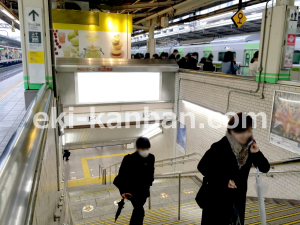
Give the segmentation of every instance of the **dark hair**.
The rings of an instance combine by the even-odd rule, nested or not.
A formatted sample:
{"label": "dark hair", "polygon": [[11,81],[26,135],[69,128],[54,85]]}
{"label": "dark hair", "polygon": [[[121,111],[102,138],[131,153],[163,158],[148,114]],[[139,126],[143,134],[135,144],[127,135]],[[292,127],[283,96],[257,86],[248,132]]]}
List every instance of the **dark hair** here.
{"label": "dark hair", "polygon": [[234,57],[233,52],[229,51],[227,51],[224,56],[223,62],[232,62]]}
{"label": "dark hair", "polygon": [[204,63],[203,64],[206,62],[206,58],[204,57],[202,57],[200,61],[200,63]]}
{"label": "dark hair", "polygon": [[252,60],[251,58],[251,63],[253,63],[255,58],[258,58],[259,52],[260,51],[256,51],[254,54]]}
{"label": "dark hair", "polygon": [[159,59],[159,55],[157,54],[153,54],[153,56],[155,59]]}
{"label": "dark hair", "polygon": [[237,133],[241,133],[244,132],[251,127],[251,129],[253,125],[253,121],[251,117],[252,116],[250,116],[244,112],[240,112],[233,116],[232,116],[228,123],[228,127],[227,129],[230,134],[232,130]]}
{"label": "dark hair", "polygon": [[141,137],[137,139],[136,142],[136,148],[139,149],[147,149],[151,147],[151,145],[149,139],[145,137]]}
{"label": "dark hair", "polygon": [[161,60],[163,56],[166,57],[167,57],[166,53],[164,52],[162,52],[160,56]]}
{"label": "dark hair", "polygon": [[207,59],[212,62],[212,58],[214,57],[213,54],[210,53]]}
{"label": "dark hair", "polygon": [[191,55],[189,54],[188,54],[184,57],[188,57],[186,58],[191,59]]}
{"label": "dark hair", "polygon": [[145,55],[145,59],[150,59],[150,53],[146,53]]}
{"label": "dark hair", "polygon": [[138,53],[137,52],[134,56],[134,59],[140,59],[141,57],[142,56]]}
{"label": "dark hair", "polygon": [[192,55],[193,56],[198,56],[198,53],[197,52],[193,52]]}
{"label": "dark hair", "polygon": [[180,59],[181,57],[180,53],[179,55],[178,53],[176,56],[176,59]]}
{"label": "dark hair", "polygon": [[178,53],[178,50],[176,49],[173,50],[174,53]]}

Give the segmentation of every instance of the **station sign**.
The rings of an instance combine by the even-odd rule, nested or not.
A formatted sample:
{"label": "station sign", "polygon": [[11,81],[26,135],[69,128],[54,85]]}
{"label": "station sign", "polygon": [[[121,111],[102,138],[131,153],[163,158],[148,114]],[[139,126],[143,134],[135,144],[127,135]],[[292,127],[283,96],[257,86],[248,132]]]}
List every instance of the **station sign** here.
{"label": "station sign", "polygon": [[28,64],[28,74],[30,78],[30,83],[45,83],[45,61],[43,37],[43,17],[41,8],[25,7],[25,19],[26,33],[25,32],[26,39],[26,44]]}
{"label": "station sign", "polygon": [[245,15],[242,10],[241,8],[238,12],[233,15],[231,19],[235,25],[235,26],[239,28],[245,23],[247,19]]}

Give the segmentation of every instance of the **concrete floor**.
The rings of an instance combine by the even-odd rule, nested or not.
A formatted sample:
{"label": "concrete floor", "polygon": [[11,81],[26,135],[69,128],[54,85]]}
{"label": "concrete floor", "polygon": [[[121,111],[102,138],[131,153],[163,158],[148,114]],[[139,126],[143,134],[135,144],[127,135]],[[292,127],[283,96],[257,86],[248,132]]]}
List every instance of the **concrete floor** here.
{"label": "concrete floor", "polygon": [[23,77],[23,73],[20,73],[12,77],[1,82],[0,83],[0,156],[3,151],[11,137],[18,127],[26,112],[25,105],[24,94]]}

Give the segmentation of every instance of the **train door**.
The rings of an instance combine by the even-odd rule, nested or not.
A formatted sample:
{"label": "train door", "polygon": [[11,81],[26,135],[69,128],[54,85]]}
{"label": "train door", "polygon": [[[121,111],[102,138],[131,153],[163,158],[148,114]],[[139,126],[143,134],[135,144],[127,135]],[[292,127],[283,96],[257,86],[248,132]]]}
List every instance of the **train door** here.
{"label": "train door", "polygon": [[[252,58],[253,58],[254,53],[259,50],[257,49],[248,49],[244,51],[244,60],[243,64],[249,66]],[[243,71],[241,71],[241,74],[244,75],[248,75],[248,67],[243,67]]]}

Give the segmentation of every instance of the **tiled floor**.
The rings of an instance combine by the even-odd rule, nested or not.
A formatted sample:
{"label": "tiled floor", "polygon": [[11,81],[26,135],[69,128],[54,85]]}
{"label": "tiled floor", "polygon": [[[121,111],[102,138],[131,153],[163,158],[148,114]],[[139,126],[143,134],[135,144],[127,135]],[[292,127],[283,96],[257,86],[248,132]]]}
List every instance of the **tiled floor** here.
{"label": "tiled floor", "polygon": [[[19,84],[15,87],[10,84],[20,83],[19,78],[20,74],[17,75],[6,80],[0,83],[0,90],[6,90],[7,95],[0,101],[0,156],[4,150],[4,149],[12,135],[15,132],[26,112],[25,107],[24,94],[24,90],[23,83]],[[0,96],[0,98],[4,96]]]}
{"label": "tiled floor", "polygon": [[[64,163],[67,171],[69,171],[68,176],[68,180],[75,180],[87,178],[84,170],[88,170],[91,177],[99,177],[99,165],[102,167],[107,167],[116,163],[121,162],[123,158],[127,153],[130,153],[134,150],[127,150],[121,145],[117,145],[115,146],[99,147],[74,150],[71,151],[71,156],[69,157],[69,161],[65,161]],[[116,174],[114,168],[112,170],[112,174]],[[86,160],[87,164],[83,163],[84,160]]]}

